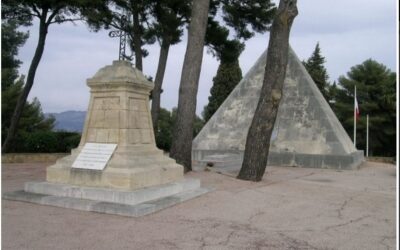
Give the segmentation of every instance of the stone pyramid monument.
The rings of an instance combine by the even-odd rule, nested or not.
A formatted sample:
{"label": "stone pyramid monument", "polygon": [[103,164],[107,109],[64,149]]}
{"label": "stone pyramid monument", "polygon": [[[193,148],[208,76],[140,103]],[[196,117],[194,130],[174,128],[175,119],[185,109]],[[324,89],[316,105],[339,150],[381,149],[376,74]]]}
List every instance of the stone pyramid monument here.
{"label": "stone pyramid monument", "polygon": [[152,82],[148,81],[141,72],[125,61],[114,61],[112,65],[104,66],[91,78],[86,81],[91,90],[90,101],[80,145],[70,155],[58,160],[55,164],[47,168],[45,182],[31,182],[25,183],[24,190],[4,194],[3,198],[75,209],[128,216],[139,216],[151,213],[206,193],[208,189],[200,187],[200,180],[183,177],[183,167],[167,156],[156,147],[152,123],[149,110],[149,95],[154,86]]}
{"label": "stone pyramid monument", "polygon": [[[286,77],[284,83],[283,97],[281,101],[271,140],[272,140],[268,162],[268,165],[279,166],[289,166],[344,169],[356,169],[363,160],[363,152],[356,149],[346,132],[293,50],[290,47]],[[192,156],[195,163],[204,165],[208,162],[213,162],[215,166],[225,167],[240,168],[245,147],[247,133],[251,123],[259,99],[260,91],[264,77],[264,72],[267,58],[267,51],[265,51],[216,112],[193,141]]]}

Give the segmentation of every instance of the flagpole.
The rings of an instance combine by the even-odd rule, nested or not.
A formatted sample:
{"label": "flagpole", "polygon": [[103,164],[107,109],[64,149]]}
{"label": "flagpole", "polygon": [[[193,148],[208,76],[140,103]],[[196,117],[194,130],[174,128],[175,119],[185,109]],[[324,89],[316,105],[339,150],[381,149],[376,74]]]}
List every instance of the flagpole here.
{"label": "flagpole", "polygon": [[366,136],[367,137],[366,140],[367,138],[366,143],[366,157],[370,156],[369,155],[368,151],[369,153],[369,116],[367,113],[367,121]]}
{"label": "flagpole", "polygon": [[354,125],[353,138],[354,146],[356,149],[356,117],[357,119],[356,114],[356,84],[354,87],[354,113],[353,111],[354,115]]}

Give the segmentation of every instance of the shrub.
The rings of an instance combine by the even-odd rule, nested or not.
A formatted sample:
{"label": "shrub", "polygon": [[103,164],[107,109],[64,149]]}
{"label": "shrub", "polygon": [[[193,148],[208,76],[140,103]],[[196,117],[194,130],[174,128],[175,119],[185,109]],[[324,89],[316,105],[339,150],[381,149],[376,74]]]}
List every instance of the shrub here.
{"label": "shrub", "polygon": [[41,131],[37,132],[34,132],[29,134],[26,139],[25,146],[25,151],[34,153],[38,152],[45,153],[52,153],[57,151],[58,144],[58,140],[57,137],[54,132],[50,131]]}

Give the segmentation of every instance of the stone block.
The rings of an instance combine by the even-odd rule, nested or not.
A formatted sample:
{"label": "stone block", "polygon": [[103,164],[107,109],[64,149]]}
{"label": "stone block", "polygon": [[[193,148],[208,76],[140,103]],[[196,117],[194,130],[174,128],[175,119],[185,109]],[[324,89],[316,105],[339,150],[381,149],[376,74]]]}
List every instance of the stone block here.
{"label": "stone block", "polygon": [[65,167],[61,167],[56,165],[57,166],[52,166],[47,168],[46,175],[46,180],[50,182],[63,183],[67,183],[69,179],[70,175],[70,169]]}
{"label": "stone block", "polygon": [[319,155],[301,154],[295,154],[295,160],[294,158],[295,166],[317,168],[321,168],[323,167],[324,157],[323,155]]}
{"label": "stone block", "polygon": [[93,128],[89,130],[87,134],[86,141],[89,142],[96,142],[97,134],[97,129],[95,128]]}
{"label": "stone block", "polygon": [[143,100],[134,98],[130,98],[129,102],[130,102],[129,106],[129,110],[131,110],[137,112],[138,112],[143,110],[143,106],[142,104]]}
{"label": "stone block", "polygon": [[34,203],[41,204],[41,202],[42,198],[47,196],[47,195],[32,193],[25,192],[24,190],[17,190],[19,191],[10,192],[3,194],[2,198],[5,199],[9,200],[22,201]]}
{"label": "stone block", "polygon": [[141,143],[141,130],[137,129],[128,129],[128,142],[131,144],[137,144]]}
{"label": "stone block", "polygon": [[103,143],[107,143],[108,141],[108,129],[97,129],[96,132],[96,141],[94,142]]}
{"label": "stone block", "polygon": [[129,133],[129,129],[119,129],[119,145],[124,146],[126,146],[129,142],[129,136],[128,138]]}
{"label": "stone block", "polygon": [[[103,182],[101,183],[101,187],[106,187],[118,189],[132,189],[131,176],[127,170],[119,170],[107,168],[103,173]],[[92,183],[86,183],[85,186],[94,186],[90,184]]]}
{"label": "stone block", "polygon": [[110,143],[118,143],[119,141],[119,129],[109,129],[108,132],[108,138],[107,142]]}
{"label": "stone block", "polygon": [[102,186],[102,171],[98,170],[83,169],[75,168],[71,168],[70,171],[68,182],[69,183],[73,185],[83,185],[98,186]]}
{"label": "stone block", "polygon": [[105,114],[104,128],[112,129],[119,129],[120,127],[120,123],[119,125],[120,120],[119,115],[119,111],[117,110],[107,110],[106,109]]}
{"label": "stone block", "polygon": [[44,182],[38,183],[31,182],[26,184],[26,190],[22,190],[3,194],[3,199],[22,201],[79,210],[135,217],[149,214],[199,196],[205,194],[211,190],[206,188],[201,188],[199,180],[193,179],[186,179],[178,182],[141,189],[134,191],[120,191],[111,189],[95,188],[90,188]]}
{"label": "stone block", "polygon": [[120,110],[119,113],[119,129],[125,129],[129,128],[129,124],[128,123],[129,119],[128,117],[129,111],[125,110]]}
{"label": "stone block", "polygon": [[143,129],[149,129],[150,127],[149,114],[148,116],[147,112],[139,112],[137,113],[136,124],[136,128]]}
{"label": "stone block", "polygon": [[152,143],[153,139],[152,140],[152,135],[150,129],[142,129],[138,130],[140,131],[140,142],[144,144],[148,144]]}
{"label": "stone block", "polygon": [[132,129],[137,128],[138,128],[136,124],[137,115],[137,111],[135,111],[129,110],[128,113],[128,128]]}

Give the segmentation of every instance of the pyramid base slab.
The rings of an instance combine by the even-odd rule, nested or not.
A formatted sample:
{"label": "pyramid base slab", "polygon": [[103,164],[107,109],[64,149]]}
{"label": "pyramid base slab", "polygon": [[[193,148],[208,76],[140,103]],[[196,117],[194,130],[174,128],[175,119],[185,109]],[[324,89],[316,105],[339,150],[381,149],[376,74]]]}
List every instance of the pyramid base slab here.
{"label": "pyramid base slab", "polygon": [[[316,168],[329,169],[352,170],[358,169],[361,164],[364,160],[364,156],[363,151],[359,150],[351,154],[345,155],[319,154],[305,154],[289,152],[276,152],[270,151],[268,159],[268,166],[286,166],[295,167]],[[195,162],[196,169],[204,167],[209,163],[213,163],[214,167],[227,169],[228,170],[240,170],[242,164],[244,152],[239,150],[193,150],[192,157]]]}

